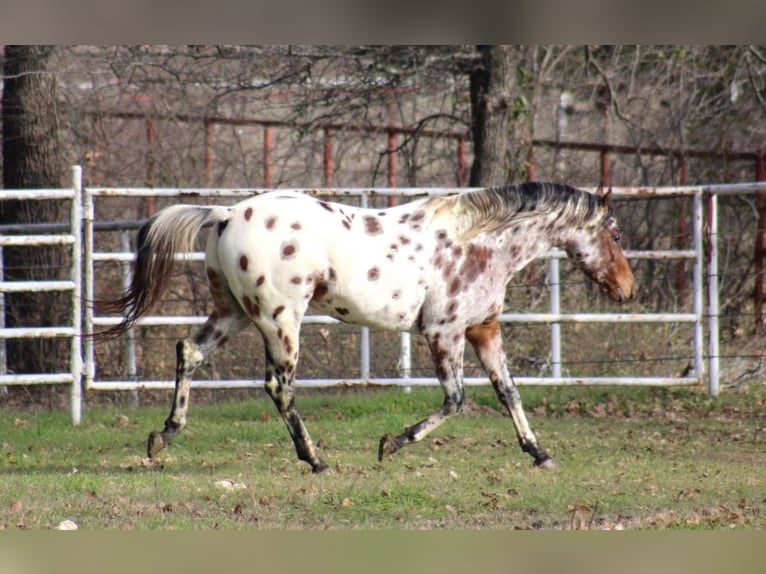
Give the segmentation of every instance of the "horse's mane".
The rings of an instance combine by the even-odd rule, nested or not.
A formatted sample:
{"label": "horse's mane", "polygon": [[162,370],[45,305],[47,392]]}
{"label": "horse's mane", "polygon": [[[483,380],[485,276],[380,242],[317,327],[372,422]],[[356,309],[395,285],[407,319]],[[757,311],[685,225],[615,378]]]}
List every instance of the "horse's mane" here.
{"label": "horse's mane", "polygon": [[493,231],[523,219],[542,214],[555,213],[558,224],[572,226],[600,225],[611,215],[611,210],[604,210],[601,197],[563,184],[536,182],[527,182],[522,184],[494,187],[460,195],[457,201],[457,208],[470,222],[467,232],[472,235],[476,233]]}

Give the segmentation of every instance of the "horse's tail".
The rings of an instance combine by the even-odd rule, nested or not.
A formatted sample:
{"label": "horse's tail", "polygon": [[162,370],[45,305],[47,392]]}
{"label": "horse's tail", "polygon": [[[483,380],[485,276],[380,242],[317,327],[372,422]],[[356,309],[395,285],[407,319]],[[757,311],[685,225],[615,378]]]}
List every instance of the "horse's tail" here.
{"label": "horse's tail", "polygon": [[122,322],[94,336],[102,338],[112,338],[123,334],[152,309],[166,289],[170,279],[174,264],[174,255],[179,252],[190,252],[193,248],[195,239],[203,227],[221,221],[227,220],[229,216],[229,207],[187,205],[174,205],[161,210],[140,228],[137,237],[136,258],[133,265],[131,284],[121,297],[113,300],[96,302],[96,306],[100,312],[123,314]]}

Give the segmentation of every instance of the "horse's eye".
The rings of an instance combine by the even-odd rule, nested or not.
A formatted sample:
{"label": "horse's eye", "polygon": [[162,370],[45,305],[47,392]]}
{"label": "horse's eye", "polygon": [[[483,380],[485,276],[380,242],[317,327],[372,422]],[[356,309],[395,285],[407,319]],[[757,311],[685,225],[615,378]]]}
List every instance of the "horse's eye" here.
{"label": "horse's eye", "polygon": [[615,233],[612,237],[613,241],[616,243],[620,243],[621,237],[620,233]]}

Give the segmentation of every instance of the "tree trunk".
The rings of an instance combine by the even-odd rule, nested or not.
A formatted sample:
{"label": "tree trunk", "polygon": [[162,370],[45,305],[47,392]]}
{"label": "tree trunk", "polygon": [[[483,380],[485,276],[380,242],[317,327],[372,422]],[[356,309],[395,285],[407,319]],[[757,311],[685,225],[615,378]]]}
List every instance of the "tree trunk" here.
{"label": "tree trunk", "polygon": [[470,73],[469,84],[472,120],[471,129],[474,151],[474,156],[468,186],[485,187],[508,183],[510,170],[507,161],[508,142],[510,138],[512,93],[515,77],[515,48],[511,46],[479,46],[477,64]]}
{"label": "tree trunk", "polygon": [[[3,185],[4,189],[62,188],[62,172],[59,154],[56,69],[55,62],[56,48],[51,46],[6,46],[4,51],[2,107],[2,133]],[[2,252],[5,280],[50,280],[68,276],[64,270],[70,253],[59,247],[7,247]],[[5,295],[6,326],[47,326],[64,324],[69,298],[63,293],[25,293]],[[40,340],[13,339],[7,341],[8,370],[17,373],[31,373],[52,372],[66,367],[66,341],[46,339]],[[0,205],[0,224],[24,224],[67,221],[60,201],[2,201]]]}

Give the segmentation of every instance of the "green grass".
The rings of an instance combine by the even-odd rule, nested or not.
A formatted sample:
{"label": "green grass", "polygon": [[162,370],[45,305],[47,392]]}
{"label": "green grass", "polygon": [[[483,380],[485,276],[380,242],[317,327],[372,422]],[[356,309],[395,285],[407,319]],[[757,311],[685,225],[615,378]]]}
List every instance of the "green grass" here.
{"label": "green grass", "polygon": [[[87,409],[82,425],[73,428],[66,412],[6,411],[0,413],[0,529],[49,529],[68,518],[84,529],[430,529],[438,528],[535,529],[696,529],[763,528],[766,524],[766,503],[763,468],[766,461],[765,387],[761,385],[727,391],[714,401],[696,389],[590,388],[522,388],[525,406],[541,444],[555,457],[559,469],[551,472],[533,468],[531,458],[519,450],[509,417],[500,414],[491,388],[469,388],[469,411],[450,420],[424,441],[404,449],[378,465],[376,458],[379,436],[411,424],[441,404],[439,389],[415,389],[409,395],[397,389],[352,393],[302,393],[297,404],[332,471],[318,476],[297,460],[287,430],[266,398],[191,406],[189,426],[153,465],[143,459],[146,435],[164,421],[166,407]],[[236,484],[232,490],[219,485],[224,479]]]}

